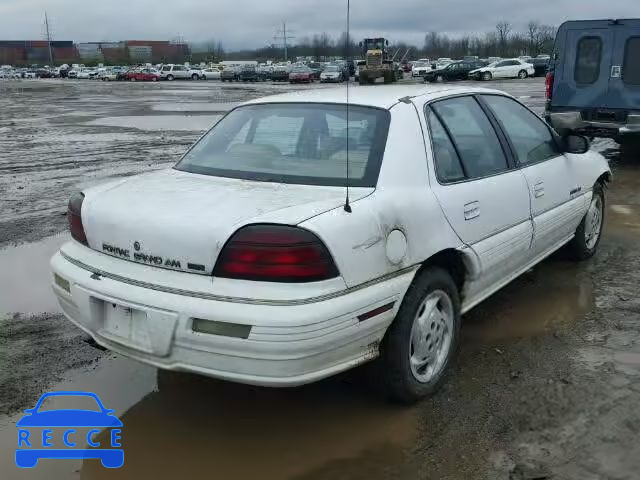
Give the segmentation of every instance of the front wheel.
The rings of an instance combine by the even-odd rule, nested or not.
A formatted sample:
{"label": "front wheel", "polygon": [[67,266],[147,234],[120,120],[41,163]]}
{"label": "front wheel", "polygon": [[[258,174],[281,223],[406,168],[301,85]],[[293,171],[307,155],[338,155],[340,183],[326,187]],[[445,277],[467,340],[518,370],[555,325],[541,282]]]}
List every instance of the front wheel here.
{"label": "front wheel", "polygon": [[169,81],[173,81],[174,80],[174,76],[172,75],[167,75],[166,79]]}
{"label": "front wheel", "polygon": [[440,267],[430,267],[419,274],[405,296],[394,322],[387,332],[381,346],[381,356],[377,364],[377,377],[382,380],[385,393],[394,400],[409,403],[431,395],[437,391],[445,379],[445,375],[457,349],[460,327],[460,301],[458,289],[450,274]]}
{"label": "front wheel", "polygon": [[155,82],[159,79],[158,78],[154,76],[154,77],[151,78],[152,83],[153,82]]}
{"label": "front wheel", "polygon": [[193,79],[194,81],[199,79],[199,76],[197,74],[193,74],[191,77],[192,81]]}
{"label": "front wheel", "polygon": [[439,83],[443,83],[444,81],[445,80],[443,75],[437,75],[435,79],[436,82]]}
{"label": "front wheel", "polygon": [[605,214],[605,198],[603,184],[597,183],[594,187],[593,194],[589,208],[577,229],[574,237],[567,246],[572,257],[576,260],[584,260],[590,258],[596,253],[601,237]]}
{"label": "front wheel", "polygon": [[518,78],[521,79],[526,79],[528,76],[528,74],[526,70],[521,70],[518,74]]}
{"label": "front wheel", "polygon": [[136,80],[136,78],[135,77],[131,77],[130,80],[131,82],[135,82]]}
{"label": "front wheel", "polygon": [[492,74],[489,72],[484,72],[481,77],[483,81],[488,81],[492,80]]}

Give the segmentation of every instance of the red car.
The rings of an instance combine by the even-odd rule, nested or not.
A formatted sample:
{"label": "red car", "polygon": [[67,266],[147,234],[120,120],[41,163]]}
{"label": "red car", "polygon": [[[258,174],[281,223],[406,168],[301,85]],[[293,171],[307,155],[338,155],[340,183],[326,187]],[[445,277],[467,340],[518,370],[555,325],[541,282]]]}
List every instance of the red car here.
{"label": "red car", "polygon": [[303,66],[297,66],[299,67],[294,67],[289,75],[289,79],[290,83],[303,83],[301,82],[309,83],[313,83],[313,72],[310,68]]}
{"label": "red car", "polygon": [[160,76],[158,72],[154,70],[148,69],[143,69],[141,70],[134,70],[127,72],[125,77],[127,81],[128,80],[133,82],[138,81],[152,81],[154,82],[159,80]]}

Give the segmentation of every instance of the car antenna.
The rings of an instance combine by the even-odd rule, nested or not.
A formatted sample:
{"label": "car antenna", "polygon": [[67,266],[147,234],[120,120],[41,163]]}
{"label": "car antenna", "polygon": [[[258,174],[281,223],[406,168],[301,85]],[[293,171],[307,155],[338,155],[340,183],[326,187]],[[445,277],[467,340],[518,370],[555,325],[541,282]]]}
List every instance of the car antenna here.
{"label": "car antenna", "polygon": [[[349,174],[349,142],[350,138],[349,133],[349,95],[350,69],[349,71],[346,86],[346,124],[347,122],[346,130],[347,138],[346,161],[346,197],[344,207],[344,211],[348,213],[352,213],[352,209],[350,205],[349,192],[349,185],[350,181]],[[346,43],[347,69],[349,69],[349,63],[348,63],[350,51],[350,0],[347,0],[347,20]]]}

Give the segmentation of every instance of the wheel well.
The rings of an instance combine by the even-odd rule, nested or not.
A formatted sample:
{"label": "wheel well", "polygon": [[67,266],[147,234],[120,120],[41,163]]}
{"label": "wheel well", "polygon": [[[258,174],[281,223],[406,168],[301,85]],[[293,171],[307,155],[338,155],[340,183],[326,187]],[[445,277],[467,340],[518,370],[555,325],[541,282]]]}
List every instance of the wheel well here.
{"label": "wheel well", "polygon": [[462,253],[455,249],[445,249],[432,256],[423,263],[418,272],[419,275],[424,270],[430,267],[436,266],[441,268],[448,272],[452,277],[461,296],[463,293],[463,289],[468,272]]}
{"label": "wheel well", "polygon": [[598,179],[596,183],[600,183],[604,186],[608,185],[611,182],[612,178],[611,172],[604,172]]}

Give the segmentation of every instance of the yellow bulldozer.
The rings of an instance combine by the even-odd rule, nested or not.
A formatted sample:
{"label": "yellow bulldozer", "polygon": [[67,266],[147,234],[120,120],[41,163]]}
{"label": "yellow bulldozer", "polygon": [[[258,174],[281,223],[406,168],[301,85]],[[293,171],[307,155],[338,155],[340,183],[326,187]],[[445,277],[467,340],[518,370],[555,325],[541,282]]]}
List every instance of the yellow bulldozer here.
{"label": "yellow bulldozer", "polygon": [[379,78],[383,78],[385,84],[393,83],[398,80],[398,69],[391,58],[389,58],[388,49],[389,41],[383,38],[366,38],[359,44],[363,51],[365,58],[365,64],[360,67],[359,72],[359,85],[373,84]]}

